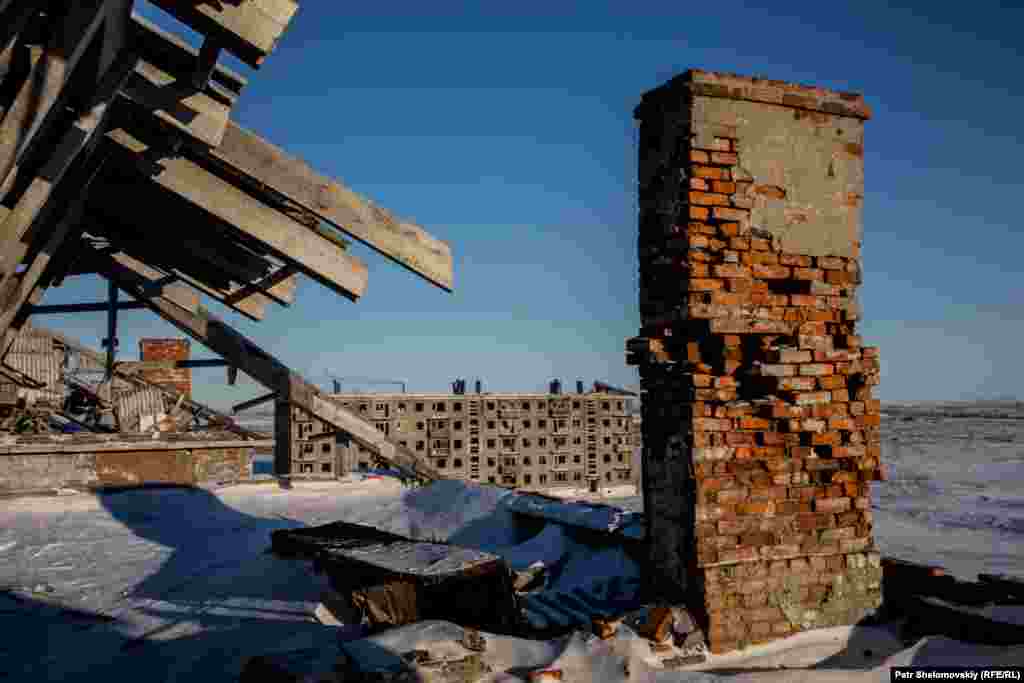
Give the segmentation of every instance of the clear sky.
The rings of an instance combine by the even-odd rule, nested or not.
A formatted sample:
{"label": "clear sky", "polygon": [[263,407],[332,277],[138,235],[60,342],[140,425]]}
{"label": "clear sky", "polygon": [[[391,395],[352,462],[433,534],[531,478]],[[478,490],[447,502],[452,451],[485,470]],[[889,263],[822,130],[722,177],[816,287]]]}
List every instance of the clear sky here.
{"label": "clear sky", "polygon": [[[636,232],[636,144],[632,111],[643,92],[692,66],[863,92],[875,113],[866,126],[866,180],[862,335],[882,351],[882,400],[948,400],[1021,395],[1020,345],[1024,337],[1024,234],[1019,225],[1024,144],[1021,132],[1024,11],[991,3],[795,3],[780,10],[777,3],[558,2],[478,3],[432,2],[339,3],[305,0],[279,47],[258,72],[227,62],[252,78],[235,110],[236,120],[452,245],[456,292],[448,295],[363,247],[352,248],[370,266],[368,293],[355,305],[306,280],[293,308],[276,308],[258,325],[223,314],[263,347],[319,384],[329,373],[407,380],[411,391],[443,391],[455,377],[482,377],[489,391],[540,390],[553,377],[635,384],[638,374],[624,362],[624,341],[639,328]],[[148,312],[124,312],[120,334],[122,358],[137,359],[139,337],[177,334]],[[195,371],[196,397],[223,406],[261,392],[252,385],[227,388],[221,369]],[[40,319],[96,347],[105,330],[102,315]],[[101,299],[103,286],[83,278],[47,294],[47,303]],[[180,28],[143,3],[143,13],[178,32]]]}

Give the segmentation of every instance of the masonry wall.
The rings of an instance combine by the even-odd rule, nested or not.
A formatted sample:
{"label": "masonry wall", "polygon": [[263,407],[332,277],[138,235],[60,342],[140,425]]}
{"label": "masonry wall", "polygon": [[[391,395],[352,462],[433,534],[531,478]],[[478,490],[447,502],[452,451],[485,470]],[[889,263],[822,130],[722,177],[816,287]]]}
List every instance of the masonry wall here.
{"label": "masonry wall", "polygon": [[[145,361],[155,361],[168,360],[179,361],[190,360],[190,340],[178,338],[176,339],[140,339],[140,360]],[[142,378],[147,381],[184,394],[191,398],[192,379],[191,368],[174,368],[172,369],[148,370],[141,373]]]}
{"label": "masonry wall", "polygon": [[15,437],[0,446],[0,494],[21,494],[51,491],[62,488],[89,489],[157,484],[196,485],[233,482],[248,478],[250,453],[254,443],[268,446],[271,442],[242,442],[230,434],[208,434],[205,438],[154,440],[149,434],[133,440],[129,435],[117,435],[116,440],[97,436]]}
{"label": "masonry wall", "polygon": [[[561,488],[603,488],[634,485],[639,481],[636,453],[639,440],[639,429],[629,412],[628,397],[599,393],[577,394],[361,394],[336,395],[331,398],[376,425],[378,429],[426,459],[439,472],[453,478],[534,490]],[[360,446],[337,441],[331,428],[297,409],[293,416],[293,473],[324,476],[373,466],[371,454]]]}
{"label": "masonry wall", "polygon": [[871,395],[879,374],[878,349],[863,346],[857,331],[863,185],[863,126],[870,113],[859,95],[729,75],[690,71],[645,95],[635,114],[640,124],[640,204],[641,334],[628,342],[629,362],[639,366],[643,385],[643,486],[652,564],[666,591],[684,594],[703,616],[712,651],[723,652],[809,628],[857,621],[880,603],[881,568],[872,536],[870,482],[881,478],[878,402]]}

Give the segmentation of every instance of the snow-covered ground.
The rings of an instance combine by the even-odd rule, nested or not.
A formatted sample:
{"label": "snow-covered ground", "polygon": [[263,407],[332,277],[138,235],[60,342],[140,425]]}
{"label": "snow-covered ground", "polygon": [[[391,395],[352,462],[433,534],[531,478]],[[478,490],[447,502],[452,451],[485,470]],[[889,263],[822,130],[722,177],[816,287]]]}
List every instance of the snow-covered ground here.
{"label": "snow-covered ground", "polygon": [[[506,490],[449,481],[410,491],[391,479],[353,479],[340,482],[301,482],[288,492],[271,485],[242,485],[214,491],[156,490],[4,500],[0,507],[0,678],[46,680],[79,675],[197,681],[233,679],[247,656],[290,648],[335,646],[337,632],[316,622],[312,614],[327,584],[306,562],[280,560],[266,553],[270,531],[345,519],[420,539],[440,539],[501,554],[520,570],[539,560],[551,567],[547,593],[556,597],[578,588],[597,600],[635,593],[637,566],[621,549],[583,547],[564,528],[550,523],[528,539],[510,522]],[[885,554],[940,564],[968,578],[981,571],[1019,573],[1024,565],[1024,528],[1022,524],[1024,470],[1016,427],[955,421],[932,424],[914,421],[889,425],[885,455],[892,477],[876,487],[875,532]],[[887,629],[855,627],[805,633],[742,653],[711,658],[702,668],[752,669],[738,678],[754,680],[888,680],[888,665],[933,663],[1024,665],[1024,647],[986,648],[930,637],[908,649]],[[544,642],[489,635],[485,659],[496,671],[555,666],[567,671],[566,680],[700,680],[701,673],[658,670],[645,641],[625,637],[609,643],[577,636]],[[426,622],[379,634],[371,642],[391,652],[450,647],[459,628],[443,622]],[[539,618],[558,619],[556,599]],[[629,679],[622,671],[629,659]]]}

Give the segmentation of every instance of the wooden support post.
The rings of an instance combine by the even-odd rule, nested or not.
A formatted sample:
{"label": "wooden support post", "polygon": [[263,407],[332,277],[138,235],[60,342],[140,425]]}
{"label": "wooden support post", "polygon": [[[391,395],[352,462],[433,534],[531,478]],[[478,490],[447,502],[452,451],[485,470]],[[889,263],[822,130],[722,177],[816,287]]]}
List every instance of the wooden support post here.
{"label": "wooden support post", "polygon": [[393,441],[363,419],[323,396],[320,390],[222,321],[204,310],[201,316],[182,308],[163,297],[145,298],[142,294],[148,279],[122,266],[107,255],[96,252],[97,269],[131,295],[146,301],[152,310],[183,332],[224,358],[261,384],[278,393],[280,401],[298,407],[330,425],[335,429],[350,434],[353,438],[410,478],[428,481],[443,478],[439,473],[406,448]]}
{"label": "wooden support post", "polygon": [[289,477],[292,472],[292,406],[285,400],[275,400],[274,427],[274,474],[279,477]]}
{"label": "wooden support post", "polygon": [[230,386],[235,386],[237,381],[238,372],[238,368],[230,364],[227,368],[227,384]]}
{"label": "wooden support post", "polygon": [[192,76],[192,85],[198,90],[206,89],[217,63],[221,50],[220,46],[211,37],[206,37],[202,43]]}
{"label": "wooden support post", "polygon": [[117,316],[118,290],[116,283],[112,281],[108,281],[107,338],[103,341],[106,348],[106,372],[105,379],[109,380],[112,378],[118,343],[117,336]]}

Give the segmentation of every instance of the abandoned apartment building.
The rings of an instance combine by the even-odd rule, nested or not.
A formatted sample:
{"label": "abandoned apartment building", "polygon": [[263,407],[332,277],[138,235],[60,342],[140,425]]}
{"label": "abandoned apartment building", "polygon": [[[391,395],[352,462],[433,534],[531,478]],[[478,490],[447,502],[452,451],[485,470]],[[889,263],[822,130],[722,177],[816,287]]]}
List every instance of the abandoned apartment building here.
{"label": "abandoned apartment building", "polygon": [[[576,394],[561,394],[560,382],[551,382],[550,393],[487,393],[465,394],[457,381],[455,393],[425,393],[333,394],[328,398],[374,424],[378,430],[425,459],[443,476],[527,489],[588,488],[593,491],[613,486],[636,486],[639,479],[640,418],[632,413],[630,396],[598,386],[587,392],[579,381]],[[327,476],[374,467],[370,449],[349,442],[326,424],[297,409],[292,422],[292,470],[294,474]]]}

